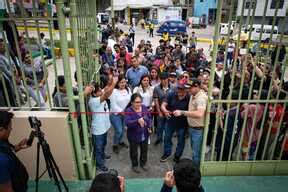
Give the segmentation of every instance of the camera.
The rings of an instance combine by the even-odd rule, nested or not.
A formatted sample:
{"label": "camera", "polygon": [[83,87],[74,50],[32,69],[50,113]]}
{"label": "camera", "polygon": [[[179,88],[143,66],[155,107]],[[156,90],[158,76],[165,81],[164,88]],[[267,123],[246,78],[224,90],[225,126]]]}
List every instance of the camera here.
{"label": "camera", "polygon": [[38,128],[41,127],[41,121],[37,119],[37,118],[33,116],[29,116],[28,118],[31,128],[36,130],[36,132]]}

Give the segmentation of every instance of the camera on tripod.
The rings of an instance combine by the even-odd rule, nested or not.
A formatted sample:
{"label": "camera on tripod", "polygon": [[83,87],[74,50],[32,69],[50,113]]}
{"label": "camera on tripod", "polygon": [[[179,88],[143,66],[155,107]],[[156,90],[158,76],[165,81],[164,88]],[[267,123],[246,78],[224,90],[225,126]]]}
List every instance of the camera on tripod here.
{"label": "camera on tripod", "polygon": [[27,145],[30,146],[32,145],[35,135],[37,137],[44,135],[43,134],[40,129],[41,125],[42,127],[41,121],[36,118],[37,117],[30,116],[29,115],[28,120],[30,124],[30,126],[33,130],[30,133],[29,138],[27,142]]}
{"label": "camera on tripod", "polygon": [[[31,127],[33,129],[30,134],[27,144],[31,146],[33,142],[35,136],[38,138],[37,149],[36,174],[35,182],[36,184],[36,189],[35,187],[36,192],[38,192],[38,187],[39,179],[47,172],[48,172],[49,178],[54,181],[54,182],[57,187],[59,192],[62,191],[61,182],[64,188],[64,191],[68,192],[68,188],[62,176],[54,158],[50,150],[50,147],[48,143],[44,138],[44,134],[41,130],[42,122],[35,117],[29,115],[28,119]],[[39,174],[40,151],[40,149],[41,149],[42,149],[42,151],[46,166],[46,170],[41,174]]]}

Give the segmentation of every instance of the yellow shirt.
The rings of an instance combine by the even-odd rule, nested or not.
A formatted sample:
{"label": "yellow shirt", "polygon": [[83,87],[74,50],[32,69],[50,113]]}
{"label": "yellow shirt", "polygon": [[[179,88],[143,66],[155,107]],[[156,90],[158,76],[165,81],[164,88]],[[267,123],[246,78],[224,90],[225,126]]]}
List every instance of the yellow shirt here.
{"label": "yellow shirt", "polygon": [[163,39],[164,41],[168,41],[169,39],[169,33],[164,34],[163,32]]}
{"label": "yellow shirt", "polygon": [[[191,96],[190,99],[188,109],[188,111],[195,111],[199,109],[204,109],[206,110],[208,100],[208,96],[206,94],[203,90],[200,90],[195,96]],[[195,118],[187,117],[188,123],[190,127],[204,127],[205,123],[205,116],[201,118]]]}

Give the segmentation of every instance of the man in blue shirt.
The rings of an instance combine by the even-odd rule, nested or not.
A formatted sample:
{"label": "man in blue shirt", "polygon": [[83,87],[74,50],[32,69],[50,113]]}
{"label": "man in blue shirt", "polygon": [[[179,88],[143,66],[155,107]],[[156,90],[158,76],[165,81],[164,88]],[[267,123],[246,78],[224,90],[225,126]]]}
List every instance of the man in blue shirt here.
{"label": "man in blue shirt", "polygon": [[23,139],[20,143],[14,146],[9,143],[8,139],[10,135],[12,129],[12,125],[11,121],[13,117],[13,113],[5,111],[0,111],[0,192],[25,192],[27,189],[28,174],[24,166],[16,156],[15,153],[22,149],[29,147],[27,144],[27,139]]}
{"label": "man in blue shirt", "polygon": [[172,151],[172,139],[174,132],[177,132],[177,145],[176,150],[174,156],[174,161],[177,163],[182,155],[185,145],[185,129],[187,129],[188,125],[187,119],[183,116],[181,116],[177,117],[172,115],[175,110],[188,110],[189,99],[190,97],[187,92],[185,85],[185,82],[181,82],[179,81],[175,90],[171,91],[167,94],[167,96],[163,101],[161,108],[162,111],[165,115],[167,119],[165,127],[164,146],[164,151],[162,156],[160,160],[162,162],[166,162],[170,156]]}
{"label": "man in blue shirt", "polygon": [[132,90],[137,86],[138,86],[142,77],[142,76],[146,75],[150,74],[149,73],[148,69],[144,66],[140,65],[137,57],[135,56],[133,56],[132,59],[132,66],[127,70],[126,75],[126,79],[128,80],[128,84],[131,86]]}

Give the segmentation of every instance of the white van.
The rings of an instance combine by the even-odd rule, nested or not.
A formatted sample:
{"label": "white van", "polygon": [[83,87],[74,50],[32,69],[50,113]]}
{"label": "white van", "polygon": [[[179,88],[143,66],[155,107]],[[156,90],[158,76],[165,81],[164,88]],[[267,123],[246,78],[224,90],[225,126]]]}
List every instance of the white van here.
{"label": "white van", "polygon": [[[262,34],[261,41],[268,41],[270,38],[272,32],[272,41],[273,41],[277,40],[278,34],[278,27],[276,26],[275,25],[272,31],[272,25],[263,25],[263,29]],[[256,41],[258,41],[260,37],[261,29],[261,24],[254,24],[253,26],[252,24],[251,40]],[[250,34],[249,33],[250,27],[248,24],[248,27],[246,27],[242,28],[242,32]]]}
{"label": "white van", "polygon": [[[228,35],[228,31],[229,23],[220,23],[220,35]],[[235,20],[234,22],[232,21],[230,28],[230,31],[232,34],[235,26]]]}
{"label": "white van", "polygon": [[100,24],[107,24],[109,21],[109,14],[105,13],[98,13],[97,16],[97,22]]}

